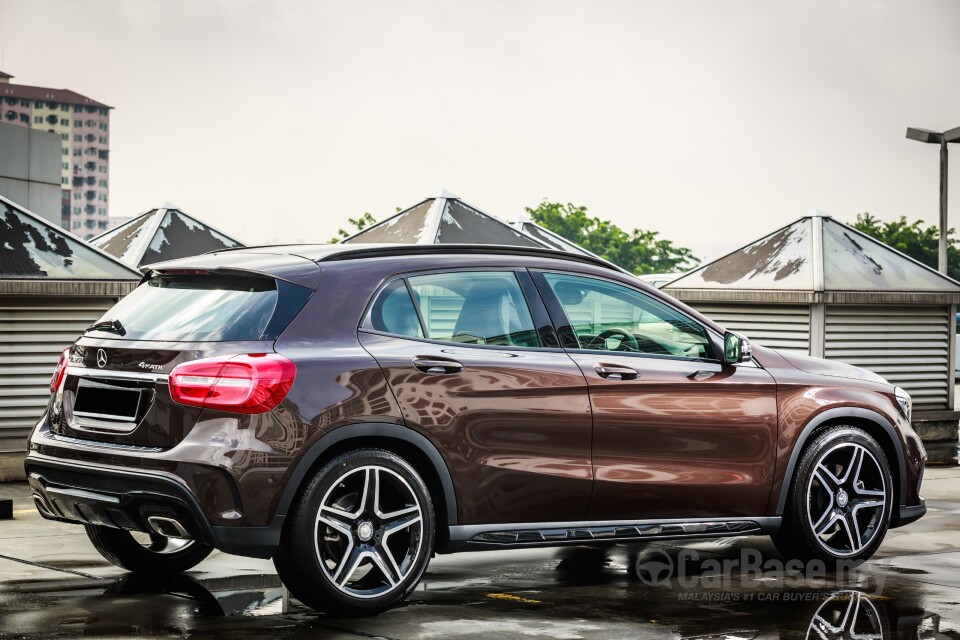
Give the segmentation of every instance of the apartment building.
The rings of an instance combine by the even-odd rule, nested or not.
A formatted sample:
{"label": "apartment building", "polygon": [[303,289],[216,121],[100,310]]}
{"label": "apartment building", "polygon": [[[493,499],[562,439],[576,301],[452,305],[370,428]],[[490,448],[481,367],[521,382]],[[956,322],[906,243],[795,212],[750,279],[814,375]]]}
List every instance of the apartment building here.
{"label": "apartment building", "polygon": [[31,86],[11,82],[12,75],[0,71],[0,121],[58,134],[61,141],[61,225],[80,237],[89,238],[101,234],[108,229],[109,204],[109,117],[112,107],[70,90]]}

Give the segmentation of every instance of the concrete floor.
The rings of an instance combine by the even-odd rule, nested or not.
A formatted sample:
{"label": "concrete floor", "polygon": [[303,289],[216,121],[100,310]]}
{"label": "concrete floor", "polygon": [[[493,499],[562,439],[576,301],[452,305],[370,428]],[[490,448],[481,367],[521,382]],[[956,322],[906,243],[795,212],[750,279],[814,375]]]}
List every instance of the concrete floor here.
{"label": "concrete floor", "polygon": [[[24,484],[0,485],[0,497],[14,497],[15,520],[0,521],[0,638],[103,637],[212,637],[226,634],[248,638],[587,638],[744,638],[779,637],[960,638],[960,467],[931,467],[923,484],[930,512],[914,525],[890,532],[874,560],[844,575],[784,573],[768,538],[745,538],[672,544],[650,544],[642,550],[643,580],[630,579],[628,550],[619,547],[600,554],[588,549],[509,551],[441,556],[434,559],[423,581],[405,605],[371,619],[332,619],[312,612],[294,600],[288,602],[269,561],[253,560],[215,553],[188,576],[164,582],[133,577],[99,558],[79,527],[42,520],[33,510]],[[734,564],[754,549],[762,554],[763,567],[732,568],[718,576],[710,572],[716,563]]]}

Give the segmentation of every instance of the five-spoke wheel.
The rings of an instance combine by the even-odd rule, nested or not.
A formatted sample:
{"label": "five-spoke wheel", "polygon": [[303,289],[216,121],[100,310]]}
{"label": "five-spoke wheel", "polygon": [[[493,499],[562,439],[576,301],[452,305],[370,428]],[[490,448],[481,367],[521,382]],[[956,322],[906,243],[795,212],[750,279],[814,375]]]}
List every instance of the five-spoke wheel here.
{"label": "five-spoke wheel", "polygon": [[420,542],[423,536],[423,521],[422,506],[407,481],[396,472],[381,466],[364,466],[347,472],[334,483],[324,496],[317,514],[314,541],[321,566],[328,579],[344,592],[357,597],[366,598],[377,596],[396,588],[412,572],[421,549]]}
{"label": "five-spoke wheel", "polygon": [[293,512],[275,561],[280,576],[294,595],[307,604],[333,614],[356,615],[376,613],[402,600],[413,589],[426,567],[433,548],[434,529],[432,501],[423,480],[406,461],[391,452],[366,448],[345,454],[326,464],[307,486]]}
{"label": "five-spoke wheel", "polygon": [[811,475],[807,490],[807,519],[821,544],[830,553],[838,557],[854,556],[870,544],[881,528],[879,524],[885,514],[887,501],[886,480],[877,458],[862,445],[855,442],[843,442],[833,446],[821,456]]}
{"label": "five-spoke wheel", "polygon": [[786,556],[804,559],[840,560],[847,559],[859,561],[870,557],[882,541],[888,526],[891,508],[892,487],[888,462],[877,442],[861,428],[838,426],[824,430],[803,453],[793,479],[781,529],[772,539]]}

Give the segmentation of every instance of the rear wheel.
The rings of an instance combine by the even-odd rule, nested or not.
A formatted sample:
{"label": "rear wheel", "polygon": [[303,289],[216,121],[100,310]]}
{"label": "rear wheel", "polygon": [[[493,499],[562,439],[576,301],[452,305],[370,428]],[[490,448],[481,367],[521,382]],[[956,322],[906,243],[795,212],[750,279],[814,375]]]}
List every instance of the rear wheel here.
{"label": "rear wheel", "polygon": [[820,559],[830,565],[839,561],[861,562],[870,558],[881,544],[887,530],[893,503],[891,474],[888,462],[878,443],[862,429],[848,426],[834,426],[823,431],[802,455],[789,494],[780,531],[771,536],[777,547],[786,557],[804,560]]}
{"label": "rear wheel", "polygon": [[85,528],[89,539],[98,552],[106,559],[116,565],[138,574],[169,575],[185,572],[203,561],[212,551],[212,547],[189,539],[169,538],[155,534],[149,534],[87,524]]}
{"label": "rear wheel", "polygon": [[307,485],[291,513],[274,562],[280,577],[293,595],[307,605],[334,615],[354,616],[375,614],[399,603],[411,593],[427,567],[434,545],[434,511],[429,493],[422,479],[406,461],[391,452],[375,449],[363,449],[346,453],[327,463]]}

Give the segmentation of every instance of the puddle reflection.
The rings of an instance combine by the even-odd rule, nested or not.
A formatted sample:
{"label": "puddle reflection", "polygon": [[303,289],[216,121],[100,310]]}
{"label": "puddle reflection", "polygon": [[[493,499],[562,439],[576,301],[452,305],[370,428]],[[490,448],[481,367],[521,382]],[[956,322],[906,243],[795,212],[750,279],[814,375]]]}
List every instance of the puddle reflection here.
{"label": "puddle reflection", "polygon": [[103,591],[105,597],[123,596],[138,599],[151,596],[165,596],[183,599],[190,602],[197,616],[232,616],[237,615],[260,616],[284,613],[284,590],[278,577],[274,575],[259,575],[205,580],[201,582],[183,575],[161,579],[130,575],[116,581]]}
{"label": "puddle reflection", "polygon": [[[593,554],[587,558],[565,555],[544,574],[544,566],[520,569],[526,574],[499,578],[500,589],[508,582],[536,594],[530,598],[491,597],[495,586],[466,579],[456,588],[417,591],[409,604],[378,618],[332,621],[285,599],[285,592],[275,574],[229,577],[180,576],[163,580],[132,576],[111,580],[24,581],[0,585],[0,636],[47,637],[54,635],[137,635],[164,631],[199,637],[243,629],[245,637],[291,638],[317,629],[398,638],[426,636],[438,624],[444,627],[443,637],[512,637],[509,625],[516,623],[523,634],[550,637],[652,637],[712,639],[783,638],[882,640],[898,638],[935,639],[960,637],[954,631],[941,632],[940,616],[924,611],[917,598],[890,596],[856,588],[831,589],[828,585],[798,589],[763,589],[748,598],[742,589],[735,598],[717,598],[714,590],[646,586],[628,579],[610,561]],[[590,629],[568,635],[564,629],[590,622]]]}

